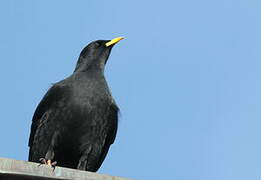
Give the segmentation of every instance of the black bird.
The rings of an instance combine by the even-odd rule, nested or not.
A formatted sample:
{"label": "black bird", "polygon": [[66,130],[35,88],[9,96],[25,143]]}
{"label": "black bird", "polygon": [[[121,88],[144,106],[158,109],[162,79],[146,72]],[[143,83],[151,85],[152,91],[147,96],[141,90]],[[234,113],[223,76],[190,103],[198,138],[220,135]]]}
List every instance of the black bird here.
{"label": "black bird", "polygon": [[84,48],[80,54],[76,67],[72,75],[61,81],[52,85],[41,101],[36,109],[32,119],[31,131],[29,141],[29,161],[39,162],[39,158],[44,163],[50,165],[56,164],[59,166],[95,172],[98,170],[105,158],[111,144],[114,142],[117,130],[118,120],[118,108],[110,92],[104,76],[104,68],[113,46],[123,38],[119,37],[112,40],[100,40],[92,42]]}

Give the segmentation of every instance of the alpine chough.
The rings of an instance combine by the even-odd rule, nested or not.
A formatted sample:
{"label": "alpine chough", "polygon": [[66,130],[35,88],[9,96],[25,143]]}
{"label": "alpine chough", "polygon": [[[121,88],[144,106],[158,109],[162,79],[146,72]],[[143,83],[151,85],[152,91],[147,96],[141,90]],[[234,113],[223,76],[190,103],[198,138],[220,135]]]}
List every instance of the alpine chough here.
{"label": "alpine chough", "polygon": [[84,48],[80,54],[75,70],[71,76],[52,85],[38,105],[32,119],[31,131],[29,139],[29,161],[37,162],[41,161],[46,164],[51,165],[57,164],[59,166],[96,172],[103,162],[111,144],[114,142],[117,130],[118,120],[118,108],[110,92],[104,76],[104,68],[113,46],[123,38],[119,37],[112,40],[99,40],[92,42]]}

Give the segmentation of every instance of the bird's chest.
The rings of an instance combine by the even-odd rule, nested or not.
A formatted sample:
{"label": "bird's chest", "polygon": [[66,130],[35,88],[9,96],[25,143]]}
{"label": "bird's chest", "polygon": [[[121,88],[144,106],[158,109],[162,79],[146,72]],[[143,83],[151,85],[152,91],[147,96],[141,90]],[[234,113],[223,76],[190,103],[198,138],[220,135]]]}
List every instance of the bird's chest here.
{"label": "bird's chest", "polygon": [[88,89],[85,91],[79,91],[74,95],[73,102],[74,106],[77,107],[83,111],[83,113],[86,112],[94,111],[97,112],[100,110],[100,111],[105,110],[107,106],[111,104],[113,101],[112,97],[111,97],[110,93],[102,89]]}
{"label": "bird's chest", "polygon": [[110,91],[105,80],[99,80],[91,79],[87,79],[85,83],[85,79],[82,80],[74,84],[72,96],[71,98],[75,101],[73,102],[80,105],[83,105],[90,104],[95,105],[105,101],[110,101],[112,98],[110,92]]}
{"label": "bird's chest", "polygon": [[69,122],[69,126],[67,127],[71,127],[66,131],[66,134],[70,134],[70,138],[74,139],[78,139],[80,141],[87,141],[91,140],[96,137],[97,138],[103,136],[108,131],[108,127],[114,123],[109,121],[113,120],[109,118],[108,114],[110,110],[110,105],[109,100],[101,99],[91,100],[83,96],[79,101],[76,106],[73,107],[73,109]]}
{"label": "bird's chest", "polygon": [[85,91],[83,90],[77,92],[74,96],[71,101],[71,108],[73,113],[72,120],[73,123],[77,122],[80,123],[80,126],[85,125],[89,126],[99,125],[99,123],[104,123],[105,120],[106,122],[106,115],[109,110],[111,105],[113,102],[113,100],[109,93],[103,90],[100,90],[96,88],[85,88]]}
{"label": "bird's chest", "polygon": [[74,88],[71,89],[71,95],[68,101],[67,106],[68,104],[69,113],[67,116],[67,121],[69,125],[71,131],[76,132],[74,133],[85,131],[91,131],[97,129],[101,129],[109,123],[108,115],[110,108],[114,101],[110,94],[108,87],[103,83],[92,81],[87,82],[74,85]]}

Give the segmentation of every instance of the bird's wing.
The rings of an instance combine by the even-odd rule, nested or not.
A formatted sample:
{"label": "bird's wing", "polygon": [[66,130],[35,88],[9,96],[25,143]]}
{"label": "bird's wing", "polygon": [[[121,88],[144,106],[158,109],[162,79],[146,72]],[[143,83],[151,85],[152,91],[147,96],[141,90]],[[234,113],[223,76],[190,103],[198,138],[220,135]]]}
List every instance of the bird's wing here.
{"label": "bird's wing", "polygon": [[108,114],[108,118],[112,124],[110,124],[110,125],[107,137],[106,139],[107,143],[112,144],[114,143],[117,131],[118,125],[118,115],[119,109],[116,104],[112,104],[109,109]]}
{"label": "bird's wing", "polygon": [[112,104],[106,114],[106,115],[110,122],[112,122],[108,127],[107,133],[105,138],[101,154],[100,155],[98,162],[96,164],[96,168],[95,166],[96,171],[98,170],[105,158],[108,152],[110,145],[114,143],[117,131],[118,125],[118,115],[119,109],[116,104]]}
{"label": "bird's wing", "polygon": [[62,91],[63,87],[55,85],[53,85],[48,91],[43,98],[37,107],[34,114],[32,119],[31,132],[30,134],[28,146],[31,147],[33,143],[35,134],[40,122],[40,120],[44,114],[45,114],[52,105],[54,103],[61,99],[62,95]]}

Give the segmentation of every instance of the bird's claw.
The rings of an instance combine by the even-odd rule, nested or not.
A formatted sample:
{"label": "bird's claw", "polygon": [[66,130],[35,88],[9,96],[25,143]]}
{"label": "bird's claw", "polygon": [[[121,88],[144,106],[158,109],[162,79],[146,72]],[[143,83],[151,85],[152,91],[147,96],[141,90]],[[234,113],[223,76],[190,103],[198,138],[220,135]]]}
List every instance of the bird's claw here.
{"label": "bird's claw", "polygon": [[45,158],[40,158],[39,160],[40,164],[38,166],[42,165],[43,164],[47,164],[47,162]]}
{"label": "bird's claw", "polygon": [[[50,165],[53,167],[55,167],[57,163],[57,161],[51,162],[50,160]],[[49,164],[48,163],[48,165],[49,165]]]}
{"label": "bird's claw", "polygon": [[45,158],[41,158],[39,159],[40,163],[38,166],[42,165],[43,164],[51,166],[53,169],[54,170],[57,163],[57,161],[52,162],[51,160],[46,160]]}

